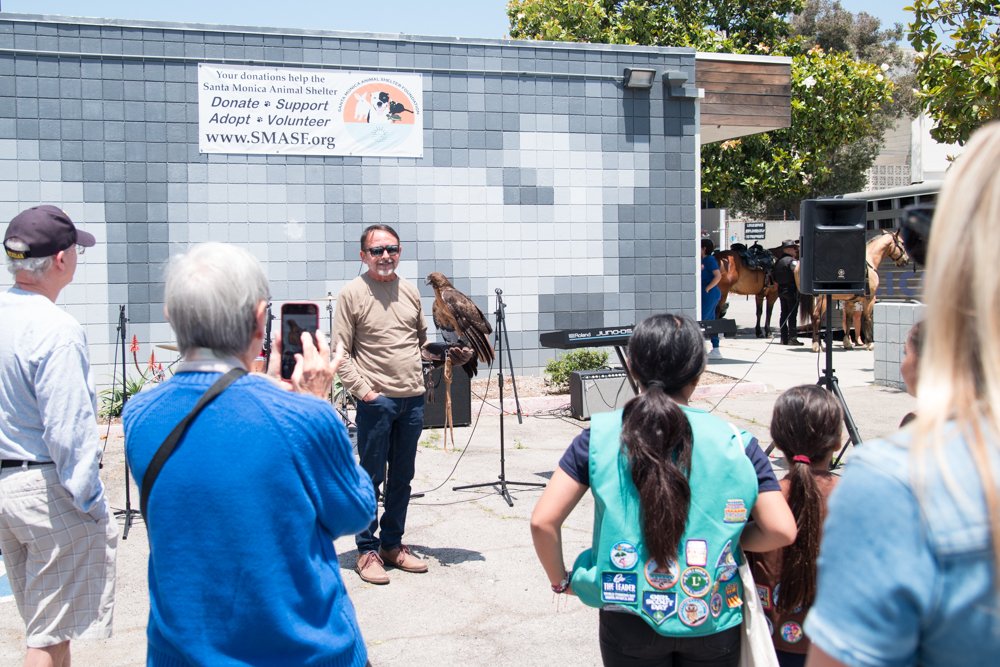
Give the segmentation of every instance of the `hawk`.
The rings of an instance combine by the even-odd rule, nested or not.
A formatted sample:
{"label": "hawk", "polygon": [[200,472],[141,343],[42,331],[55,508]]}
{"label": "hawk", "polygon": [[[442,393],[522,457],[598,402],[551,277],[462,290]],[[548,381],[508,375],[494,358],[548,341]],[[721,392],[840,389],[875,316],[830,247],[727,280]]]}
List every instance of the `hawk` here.
{"label": "hawk", "polygon": [[463,366],[471,377],[477,373],[477,359],[489,365],[493,364],[495,353],[489,337],[493,330],[491,325],[476,304],[467,296],[455,288],[443,273],[433,272],[427,276],[426,283],[433,287],[435,296],[432,313],[434,323],[449,343],[463,342],[469,345],[475,352],[475,356]]}
{"label": "hawk", "polygon": [[[440,272],[432,272],[427,277],[426,283],[433,286],[435,298],[432,310],[433,321],[449,344],[458,344],[475,353],[462,365],[470,377],[477,373],[477,359],[489,364],[493,363],[495,352],[488,338],[493,329],[482,312],[470,298],[453,287],[449,280]],[[450,429],[453,447],[455,443],[451,405],[452,355],[450,350],[445,350],[445,369],[443,374],[445,383],[445,408],[444,447],[447,451],[448,433]]]}

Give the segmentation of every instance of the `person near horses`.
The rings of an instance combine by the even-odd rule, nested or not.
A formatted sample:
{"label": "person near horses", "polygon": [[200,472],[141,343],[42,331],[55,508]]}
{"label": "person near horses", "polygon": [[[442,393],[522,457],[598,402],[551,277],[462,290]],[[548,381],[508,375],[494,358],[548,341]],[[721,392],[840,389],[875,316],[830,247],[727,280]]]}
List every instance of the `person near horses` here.
{"label": "person near horses", "polygon": [[[740,658],[742,598],[756,592],[743,590],[737,569],[743,550],[768,551],[793,543],[796,523],[767,460],[755,438],[714,415],[687,405],[706,366],[703,336],[693,319],[667,312],[647,318],[636,326],[628,346],[629,365],[642,391],[620,410],[592,415],[591,427],[573,439],[534,509],[530,524],[536,553],[555,593],[573,594],[589,606],[600,608],[599,635],[604,665],[697,664],[736,667]],[[581,553],[570,571],[565,568],[561,528],[589,488],[596,500],[592,548]]]}
{"label": "person near horses", "polygon": [[781,245],[782,256],[775,264],[772,274],[777,285],[780,304],[780,340],[782,345],[797,346],[804,345],[797,338],[797,322],[796,322],[799,294],[795,281],[795,269],[798,263],[799,253],[799,245],[794,240],[784,240]]}
{"label": "person near horses", "polygon": [[[718,286],[722,278],[718,260],[713,256],[714,244],[710,238],[702,238],[701,243],[702,260],[701,265],[701,283],[703,291],[702,297],[701,320],[717,320],[717,308],[721,298],[721,291]],[[709,358],[721,358],[719,335],[715,334],[711,336],[711,350],[708,354]]]}
{"label": "person near horses", "polygon": [[1000,123],[994,122],[976,131],[950,168],[937,200],[923,283],[925,310],[914,423],[884,439],[868,440],[854,451],[830,501],[819,555],[817,598],[804,624],[811,642],[809,667],[916,665],[927,667],[995,664],[1000,651],[1000,447],[1000,320],[995,306],[1000,298],[1000,279],[996,272],[996,250],[1000,245]]}

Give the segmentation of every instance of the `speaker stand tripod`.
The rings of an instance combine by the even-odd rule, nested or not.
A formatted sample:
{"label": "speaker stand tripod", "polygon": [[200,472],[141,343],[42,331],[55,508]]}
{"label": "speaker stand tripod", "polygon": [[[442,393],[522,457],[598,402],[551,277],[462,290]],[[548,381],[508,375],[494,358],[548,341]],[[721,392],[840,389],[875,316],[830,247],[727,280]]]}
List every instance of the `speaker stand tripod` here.
{"label": "speaker stand tripod", "polygon": [[[121,380],[122,406],[122,413],[128,398],[126,371],[126,329],[127,319],[125,313],[125,305],[121,305],[120,310],[117,330],[120,338],[121,354],[121,368],[122,376]],[[134,516],[140,514],[139,510],[132,509],[130,499],[130,473],[127,459],[125,465],[125,508],[113,511],[115,517],[123,517],[122,541],[126,540],[131,527]]]}
{"label": "speaker stand tripod", "polygon": [[513,507],[513,500],[507,486],[520,486],[532,488],[545,488],[545,483],[529,482],[520,482],[507,480],[505,473],[504,397],[503,353],[506,349],[510,369],[518,422],[523,423],[516,385],[514,378],[512,360],[505,322],[505,304],[502,298],[502,288],[495,289],[497,307],[495,313],[496,328],[495,337],[495,343],[496,357],[499,363],[498,368],[499,401],[500,409],[500,470],[498,481],[459,486],[453,487],[453,491],[487,487],[493,487],[503,498],[509,507]]}
{"label": "speaker stand tripod", "polygon": [[839,385],[839,381],[835,375],[832,365],[833,337],[833,319],[832,315],[833,305],[832,294],[825,295],[826,303],[826,327],[824,337],[825,347],[825,365],[824,374],[818,379],[817,384],[824,387],[833,393],[843,409],[844,421],[849,435],[849,439],[835,459],[831,462],[831,470],[838,467],[848,447],[852,442],[855,446],[861,444],[862,440]]}

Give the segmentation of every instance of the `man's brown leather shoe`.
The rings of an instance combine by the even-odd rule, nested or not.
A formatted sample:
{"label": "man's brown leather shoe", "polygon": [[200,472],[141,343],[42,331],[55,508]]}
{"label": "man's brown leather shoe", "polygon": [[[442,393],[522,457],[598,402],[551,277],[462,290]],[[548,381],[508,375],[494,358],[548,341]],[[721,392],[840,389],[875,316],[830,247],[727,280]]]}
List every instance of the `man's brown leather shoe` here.
{"label": "man's brown leather shoe", "polygon": [[379,554],[384,562],[401,570],[412,573],[424,573],[428,571],[428,567],[426,563],[415,556],[410,552],[409,548],[404,545],[388,551],[380,548]]}
{"label": "man's brown leather shoe", "polygon": [[358,559],[355,570],[363,581],[373,584],[382,585],[390,583],[390,580],[383,566],[383,561],[379,554],[374,551],[368,551],[361,554]]}

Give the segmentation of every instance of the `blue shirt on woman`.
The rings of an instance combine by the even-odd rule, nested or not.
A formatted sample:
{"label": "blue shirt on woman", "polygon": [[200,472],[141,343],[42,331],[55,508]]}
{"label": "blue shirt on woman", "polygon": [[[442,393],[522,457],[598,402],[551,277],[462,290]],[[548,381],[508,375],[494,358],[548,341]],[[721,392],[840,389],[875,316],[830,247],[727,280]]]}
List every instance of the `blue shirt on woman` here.
{"label": "blue shirt on woman", "polygon": [[[1000,654],[1000,604],[990,535],[1000,527],[990,525],[977,466],[962,435],[949,424],[941,457],[925,452],[917,466],[911,451],[913,429],[904,430],[883,441],[867,442],[853,454],[840,483],[831,496],[818,565],[818,595],[804,626],[811,640],[827,654],[848,665],[881,666],[921,665],[925,667],[994,664]],[[995,442],[988,444],[993,483],[1000,488],[1000,459]]]}
{"label": "blue shirt on woman", "polygon": [[[329,404],[314,397],[287,392],[262,376],[248,375],[237,380],[202,411],[163,468],[150,495],[148,509],[150,611],[148,629],[148,665],[295,665],[359,667],[367,662],[366,649],[341,576],[333,539],[362,530],[374,517],[375,501],[372,483],[354,460],[347,432]],[[127,461],[139,486],[159,445],[221,374],[217,372],[180,372],[160,387],[134,396],[124,408]]]}
{"label": "blue shirt on woman", "polygon": [[[717,259],[712,255],[708,255],[701,258],[701,287],[703,291],[713,280],[715,271],[719,271],[720,267]],[[713,293],[717,292],[722,294],[717,285],[711,289]]]}

